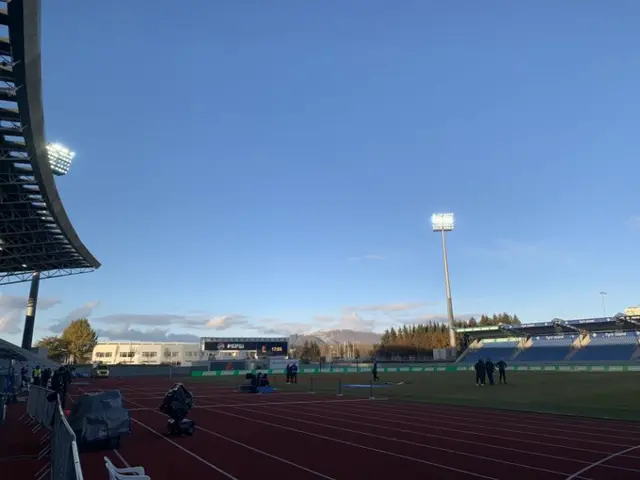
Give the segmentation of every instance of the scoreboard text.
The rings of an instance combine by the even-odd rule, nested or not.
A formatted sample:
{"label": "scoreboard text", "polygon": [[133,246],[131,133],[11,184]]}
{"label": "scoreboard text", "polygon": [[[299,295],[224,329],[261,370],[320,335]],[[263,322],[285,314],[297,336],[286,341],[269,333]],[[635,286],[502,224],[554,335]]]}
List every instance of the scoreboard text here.
{"label": "scoreboard text", "polygon": [[239,350],[242,351],[256,351],[259,353],[266,354],[287,355],[288,346],[287,342],[204,342],[204,350],[209,351]]}

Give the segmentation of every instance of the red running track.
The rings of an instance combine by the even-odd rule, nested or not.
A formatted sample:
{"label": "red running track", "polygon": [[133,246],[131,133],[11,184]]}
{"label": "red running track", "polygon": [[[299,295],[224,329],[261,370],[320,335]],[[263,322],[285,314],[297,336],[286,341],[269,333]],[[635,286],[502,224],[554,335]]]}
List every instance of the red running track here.
{"label": "red running track", "polygon": [[[640,424],[560,416],[391,401],[350,399],[308,394],[282,393],[255,395],[234,392],[232,388],[185,381],[196,398],[196,406],[189,415],[199,427],[194,437],[166,437],[166,417],[156,409],[170,385],[166,379],[133,379],[129,381],[92,381],[87,385],[76,385],[74,395],[119,387],[132,414],[134,434],[123,438],[120,450],[106,453],[118,465],[142,465],[153,480],[168,480],[187,473],[209,479],[247,479],[266,475],[289,479],[387,479],[394,475],[413,478],[484,479],[582,479],[603,480],[640,478]],[[87,478],[100,478],[99,470],[104,471],[102,456],[82,454],[82,463]]]}

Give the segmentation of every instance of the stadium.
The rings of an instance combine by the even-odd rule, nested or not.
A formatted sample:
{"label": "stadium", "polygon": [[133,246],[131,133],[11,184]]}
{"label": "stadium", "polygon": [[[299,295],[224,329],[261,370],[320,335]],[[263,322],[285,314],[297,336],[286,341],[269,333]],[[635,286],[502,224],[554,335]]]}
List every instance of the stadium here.
{"label": "stadium", "polygon": [[[46,141],[42,93],[41,4],[36,0],[14,0],[0,3],[1,88],[0,121],[0,284],[30,283],[21,347],[0,339],[0,359],[4,386],[0,399],[0,476],[4,479],[30,478],[59,480],[108,479],[170,480],[185,476],[214,480],[270,477],[289,479],[385,479],[389,478],[535,480],[539,479],[626,480],[640,477],[640,310],[634,307],[610,317],[459,328],[445,332],[452,341],[461,338],[464,344],[449,361],[377,363],[306,364],[287,358],[290,345],[287,337],[202,337],[199,343],[153,342],[102,342],[93,350],[93,362],[110,364],[110,378],[88,379],[81,365],[74,369],[54,363],[32,347],[41,279],[94,272],[102,266],[80,239],[63,206],[54,178],[68,173],[74,152]],[[507,384],[478,388],[473,379],[476,365],[489,359],[505,361]],[[447,280],[448,316],[453,325],[451,294]],[[54,371],[48,383],[37,366]]]}

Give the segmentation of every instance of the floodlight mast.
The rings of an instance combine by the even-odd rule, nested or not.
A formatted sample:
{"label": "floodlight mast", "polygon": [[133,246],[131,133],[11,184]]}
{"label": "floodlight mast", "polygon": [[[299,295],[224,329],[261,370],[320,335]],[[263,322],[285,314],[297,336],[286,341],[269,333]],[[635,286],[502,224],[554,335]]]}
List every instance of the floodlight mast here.
{"label": "floodlight mast", "polygon": [[437,213],[432,215],[431,219],[433,231],[436,232],[441,232],[445,280],[445,286],[447,306],[447,314],[449,326],[450,346],[452,348],[457,348],[454,321],[454,316],[452,303],[450,282],[445,233],[453,231],[455,223],[454,213]]}

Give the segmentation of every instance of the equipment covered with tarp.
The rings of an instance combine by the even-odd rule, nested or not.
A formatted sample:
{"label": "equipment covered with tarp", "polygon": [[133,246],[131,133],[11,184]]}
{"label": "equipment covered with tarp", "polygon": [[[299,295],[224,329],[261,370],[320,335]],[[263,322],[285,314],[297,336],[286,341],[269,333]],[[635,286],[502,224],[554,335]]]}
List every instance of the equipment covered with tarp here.
{"label": "equipment covered with tarp", "polygon": [[163,413],[169,416],[168,425],[168,430],[170,434],[177,435],[192,435],[195,431],[195,422],[186,418],[187,414],[194,405],[194,399],[192,394],[186,389],[182,383],[176,383],[165,395],[159,409]]}
{"label": "equipment covered with tarp", "polygon": [[81,397],[74,405],[68,420],[69,425],[76,435],[81,445],[88,445],[93,444],[97,446],[104,445],[105,448],[113,448],[118,446],[121,435],[131,434],[131,423],[130,412],[122,406],[122,394],[117,390],[112,390],[99,393],[87,394]]}

